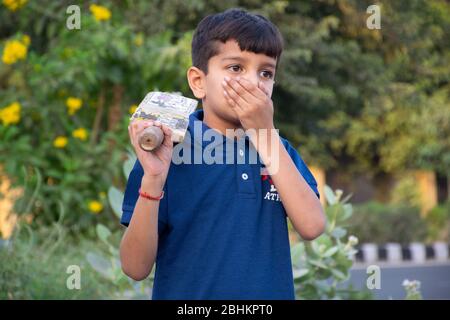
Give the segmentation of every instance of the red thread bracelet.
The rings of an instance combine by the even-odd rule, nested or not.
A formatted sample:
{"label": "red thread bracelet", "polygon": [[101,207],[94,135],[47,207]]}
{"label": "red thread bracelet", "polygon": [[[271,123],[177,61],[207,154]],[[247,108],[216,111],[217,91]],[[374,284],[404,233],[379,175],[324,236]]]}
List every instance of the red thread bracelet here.
{"label": "red thread bracelet", "polygon": [[154,197],[150,195],[143,191],[142,192],[140,188],[139,190],[139,195],[147,199],[152,200],[157,200],[155,201],[162,199],[164,195],[164,191],[162,191],[159,197]]}

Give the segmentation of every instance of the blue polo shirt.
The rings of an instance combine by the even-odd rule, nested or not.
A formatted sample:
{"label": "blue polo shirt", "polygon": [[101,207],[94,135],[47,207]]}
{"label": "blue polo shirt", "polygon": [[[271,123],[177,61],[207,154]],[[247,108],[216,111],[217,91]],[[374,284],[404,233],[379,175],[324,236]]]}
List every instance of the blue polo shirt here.
{"label": "blue polo shirt", "polygon": [[[237,140],[231,140],[212,130],[203,122],[203,110],[198,110],[190,115],[188,130],[184,141],[176,146],[164,188],[165,196],[160,202],[158,218],[158,246],[152,299],[295,299],[286,212],[270,177],[264,174],[264,167],[257,156],[257,161],[250,160],[254,149],[247,136]],[[124,197],[121,223],[127,227],[131,220],[143,174],[143,169],[137,160],[129,176]],[[313,191],[319,196],[316,181],[299,154],[286,139],[280,138],[296,166]],[[195,164],[193,160],[199,150],[224,162]],[[207,136],[206,131],[219,134],[222,139],[213,134]],[[233,159],[232,163],[227,162],[225,155]],[[199,129],[203,139],[197,134]]]}

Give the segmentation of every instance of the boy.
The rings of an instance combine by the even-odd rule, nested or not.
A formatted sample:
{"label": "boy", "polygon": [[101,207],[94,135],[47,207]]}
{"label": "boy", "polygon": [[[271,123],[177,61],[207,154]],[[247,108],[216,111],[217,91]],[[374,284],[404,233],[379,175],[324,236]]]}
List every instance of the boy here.
{"label": "boy", "polygon": [[[237,148],[236,157],[232,154],[233,163],[174,163],[175,155],[170,129],[160,123],[148,121],[135,121],[129,125],[130,139],[138,158],[129,178],[125,193],[121,223],[128,227],[123,237],[120,249],[122,268],[125,274],[136,280],[145,279],[151,271],[156,260],[155,276],[152,299],[295,299],[287,224],[287,216],[299,234],[306,240],[314,239],[323,232],[326,222],[315,180],[298,153],[287,141],[279,136],[273,125],[273,107],[271,97],[276,69],[282,50],[282,38],[277,28],[265,18],[239,9],[231,9],[221,13],[208,16],[199,23],[192,41],[192,65],[187,72],[188,83],[196,98],[202,100],[203,110],[198,110],[191,114],[186,139],[177,146],[182,146],[183,159],[192,153],[211,151],[211,145],[216,147],[214,157],[218,159]],[[165,137],[162,145],[152,153],[140,149],[137,142],[139,133],[149,125],[159,126],[163,130]],[[253,149],[259,156],[257,163],[242,163],[250,154]],[[231,135],[229,129],[253,132],[245,135]],[[206,140],[205,135],[215,135],[214,144]],[[223,153],[223,141],[227,142]]]}

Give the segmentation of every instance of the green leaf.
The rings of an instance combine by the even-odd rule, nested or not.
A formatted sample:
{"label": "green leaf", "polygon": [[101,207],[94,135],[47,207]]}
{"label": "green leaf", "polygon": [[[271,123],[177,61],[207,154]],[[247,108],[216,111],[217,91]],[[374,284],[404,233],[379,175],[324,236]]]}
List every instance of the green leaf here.
{"label": "green leaf", "polygon": [[339,247],[335,246],[336,247],[332,247],[325,251],[325,253],[321,256],[324,257],[330,257],[334,255],[339,249]]}
{"label": "green leaf", "polygon": [[336,227],[331,233],[331,234],[334,238],[339,239],[345,236],[347,232],[346,230],[340,227]]}
{"label": "green leaf", "polygon": [[347,256],[350,258],[357,254],[358,252],[359,251],[355,249],[351,249],[347,251]]}
{"label": "green leaf", "polygon": [[353,193],[349,193],[351,194],[348,194],[345,198],[341,200],[342,203],[346,203],[353,195]]}
{"label": "green leaf", "polygon": [[302,269],[293,269],[293,278],[296,279],[303,277],[309,273],[309,270],[305,268],[300,268]]}
{"label": "green leaf", "polygon": [[116,188],[112,186],[108,189],[108,199],[111,207],[116,216],[120,219],[122,214],[122,204],[124,196],[123,193]]}
{"label": "green leaf", "polygon": [[328,266],[327,266],[322,262],[318,260],[311,259],[310,258],[309,263],[320,268],[324,269],[328,269]]}
{"label": "green leaf", "polygon": [[46,171],[47,176],[55,178],[61,178],[63,176],[61,172],[55,169],[51,169],[51,168]]}
{"label": "green leaf", "polygon": [[343,207],[343,214],[339,217],[340,221],[342,221],[346,220],[352,216],[353,212],[353,208],[351,204],[344,204]]}
{"label": "green leaf", "polygon": [[333,205],[337,203],[337,200],[335,195],[332,189],[327,185],[325,185],[324,190],[325,195],[327,202],[331,205]]}
{"label": "green leaf", "polygon": [[108,243],[107,238],[111,235],[111,231],[105,226],[101,224],[97,224],[96,229],[97,234],[98,236],[103,242]]}
{"label": "green leaf", "polygon": [[86,258],[91,267],[103,276],[108,279],[112,279],[113,275],[113,272],[110,263],[107,259],[103,257],[98,254],[91,252],[86,253]]}
{"label": "green leaf", "polygon": [[128,153],[128,159],[124,162],[123,169],[124,175],[127,180],[132,170],[137,158],[136,157],[132,152]]}
{"label": "green leaf", "polygon": [[331,268],[330,270],[333,275],[339,280],[343,281],[346,280],[347,277],[348,276],[339,270],[334,268]]}
{"label": "green leaf", "polygon": [[303,256],[305,251],[303,243],[299,242],[300,243],[296,243],[291,249],[291,256],[292,264],[296,267],[298,267],[300,265],[302,256]]}
{"label": "green leaf", "polygon": [[323,250],[321,250],[321,246],[318,241],[312,241],[311,243],[311,247],[316,254],[320,256]]}

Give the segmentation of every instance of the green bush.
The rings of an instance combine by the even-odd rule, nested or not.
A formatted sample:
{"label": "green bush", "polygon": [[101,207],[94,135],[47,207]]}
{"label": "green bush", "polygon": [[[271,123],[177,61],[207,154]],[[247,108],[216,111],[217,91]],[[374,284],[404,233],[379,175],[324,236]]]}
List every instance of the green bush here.
{"label": "green bush", "polygon": [[129,142],[127,126],[131,111],[150,90],[181,91],[187,94],[187,85],[185,71],[190,64],[190,42],[192,33],[188,32],[176,36],[170,31],[152,29],[142,30],[139,22],[126,16],[132,12],[113,8],[112,2],[108,1],[102,4],[112,12],[109,18],[100,21],[90,9],[89,2],[81,6],[81,30],[70,30],[65,27],[66,10],[70,2],[43,0],[39,4],[29,1],[19,10],[9,10],[1,4],[0,67],[0,163],[15,186],[32,186],[16,204],[14,211],[20,214],[32,214],[35,225],[50,225],[56,218],[61,205],[68,213],[63,221],[72,234],[87,233],[91,238],[95,236],[93,225],[100,222],[113,228],[113,213],[106,200],[106,193],[110,185],[124,185],[120,167],[126,155],[124,151]]}
{"label": "green bush", "polygon": [[361,242],[368,242],[381,244],[389,242],[396,242],[404,244],[416,241],[425,241],[427,236],[427,226],[425,221],[421,218],[419,209],[412,207],[401,205],[384,204],[376,202],[370,202],[365,204],[355,206],[355,213],[349,221],[349,232],[357,234]]}
{"label": "green bush", "polygon": [[414,280],[411,281],[407,279],[405,279],[402,284],[406,293],[405,300],[422,300],[423,298],[420,289],[421,284],[420,281]]}
{"label": "green bush", "polygon": [[153,268],[151,273],[148,278],[144,281],[137,282],[126,276],[123,272],[121,267],[119,251],[119,241],[122,234],[120,231],[114,234],[105,226],[99,223],[96,228],[100,243],[95,250],[89,250],[85,256],[89,264],[104,280],[109,282],[116,288],[109,294],[109,298],[114,299],[149,299],[151,298],[155,267]]}
{"label": "green bush", "polygon": [[[150,299],[153,285],[155,268],[153,268],[149,276],[145,281],[137,282],[128,277],[123,273],[120,260],[119,247],[120,240],[123,234],[123,230],[121,229],[114,233],[107,227],[102,224],[97,224],[96,229],[97,237],[100,241],[100,245],[98,246],[96,251],[90,250],[86,253],[86,259],[93,269],[106,280],[110,281],[116,288],[115,292],[111,295],[114,298],[124,299],[126,298],[137,299]],[[109,204],[116,216],[115,223],[119,224],[122,213],[123,192],[111,185],[108,191],[108,198]],[[136,160],[135,154],[129,149],[128,154],[128,158],[123,164],[123,174],[127,180],[131,171]]]}
{"label": "green bush", "polygon": [[354,256],[357,252],[354,247],[358,243],[358,239],[354,235],[347,236],[347,231],[344,226],[346,222],[352,215],[353,208],[351,204],[347,203],[349,197],[341,199],[342,191],[338,190],[334,192],[326,185],[325,194],[328,205],[326,208],[327,222],[326,232],[313,241],[307,242],[300,242],[294,245],[291,250],[293,265],[294,280],[297,299],[368,299],[372,298],[370,292],[354,290],[351,286],[344,288],[343,283],[349,279]]}
{"label": "green bush", "polygon": [[[43,227],[37,230],[33,230],[26,224],[18,226],[8,244],[0,247],[0,299],[107,299],[113,297],[113,293],[117,290],[111,282],[105,280],[94,271],[85,260],[84,253],[88,250],[96,247],[97,243],[81,239],[74,239],[67,234],[67,229],[58,223],[50,227]],[[67,280],[70,275],[67,268],[73,264],[80,268],[80,280],[81,288],[70,290],[67,286]]]}
{"label": "green bush", "polygon": [[[73,236],[64,223],[65,213],[61,210],[59,219],[51,225],[29,225],[24,222],[17,225],[12,237],[8,241],[0,242],[0,299],[144,299],[148,299],[151,294],[151,286],[153,279],[153,273],[147,281],[135,282],[123,274],[120,264],[119,255],[119,243],[123,234],[122,229],[112,233],[106,226],[97,223],[95,230],[97,238],[93,240],[88,239],[82,235]],[[80,289],[68,289],[67,282],[70,275],[67,268],[74,265],[80,268]],[[109,197],[112,201],[111,205],[115,207],[118,202],[114,192],[110,190]],[[117,225],[119,220],[116,215],[112,222]]]}
{"label": "green bush", "polygon": [[426,214],[425,220],[428,229],[427,240],[430,241],[439,241],[450,242],[450,237],[450,202],[445,204],[439,205],[435,207]]}

